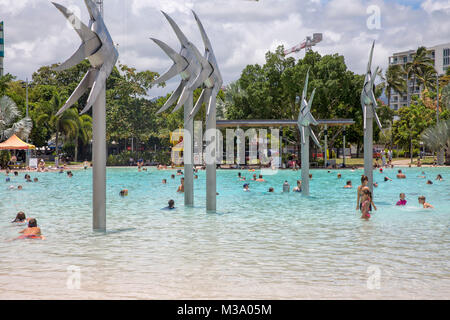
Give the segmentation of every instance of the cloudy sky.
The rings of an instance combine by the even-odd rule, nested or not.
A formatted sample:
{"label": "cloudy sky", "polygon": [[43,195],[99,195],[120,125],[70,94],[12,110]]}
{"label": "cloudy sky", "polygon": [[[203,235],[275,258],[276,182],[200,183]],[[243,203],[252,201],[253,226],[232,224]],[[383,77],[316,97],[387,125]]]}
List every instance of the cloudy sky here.
{"label": "cloudy sky", "polygon": [[[162,10],[171,15],[190,39],[203,52],[203,46],[199,32],[190,10],[195,10],[201,19],[211,39],[226,84],[238,79],[243,68],[248,64],[263,63],[266,52],[282,44],[289,49],[317,31],[323,33],[325,40],[313,49],[322,54],[338,53],[344,55],[348,66],[353,72],[364,73],[367,63],[369,49],[372,41],[377,40],[374,63],[386,68],[391,53],[416,48],[420,45],[430,46],[450,42],[450,0],[261,0],[257,1],[247,0],[105,0],[105,19],[113,39],[119,46],[120,62],[141,70],[147,69],[163,73],[172,63],[149,38],[159,38],[178,50],[179,44],[171,28],[160,12]],[[49,0],[0,0],[0,20],[5,21],[5,71],[24,79],[40,66],[64,61],[79,47],[80,40],[63,16],[53,6]],[[87,11],[82,0],[56,0],[79,15],[83,21],[88,22]],[[158,88],[152,89],[149,96],[164,95],[174,88],[178,79],[174,79],[165,89]],[[297,58],[303,57],[303,52],[293,55]]]}

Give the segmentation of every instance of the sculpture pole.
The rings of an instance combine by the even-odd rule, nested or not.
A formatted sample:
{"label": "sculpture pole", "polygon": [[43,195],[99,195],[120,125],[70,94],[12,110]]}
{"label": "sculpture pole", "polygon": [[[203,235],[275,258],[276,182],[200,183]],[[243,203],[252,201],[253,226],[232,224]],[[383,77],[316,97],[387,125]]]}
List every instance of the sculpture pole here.
{"label": "sculpture pole", "polygon": [[184,146],[183,150],[184,170],[184,186],[185,206],[193,206],[194,202],[194,194],[193,161],[193,139],[194,125],[193,118],[190,118],[190,113],[193,107],[193,94],[194,93],[190,92],[188,99],[185,103],[184,108],[184,137],[183,142]]}
{"label": "sculpture pole", "polygon": [[309,101],[306,100],[308,86],[309,76],[309,69],[306,78],[301,102],[300,111],[298,119],[298,127],[300,131],[301,143],[302,179],[302,191],[303,195],[308,196],[310,195],[309,182],[309,148],[310,136],[316,145],[320,148],[322,148],[317,138],[311,128],[311,125],[318,125],[317,120],[312,116],[311,111],[312,103],[314,99],[315,88],[312,93]]}
{"label": "sculpture pole", "polygon": [[206,206],[208,212],[216,212],[216,200],[217,194],[216,187],[216,172],[217,150],[216,118],[216,112],[215,108],[216,102],[216,94],[213,94],[210,99],[211,99],[210,104],[215,107],[209,114],[206,123],[207,137],[210,137],[209,141],[206,141],[207,145],[214,143],[213,151],[212,154],[205,155],[210,158],[208,162],[207,158],[206,174],[207,176],[206,193]]}
{"label": "sculpture pole", "polygon": [[107,152],[106,147],[106,111],[105,107],[106,103],[106,92],[103,88],[98,98],[93,107],[93,188],[93,229],[104,231],[106,230],[106,156]]}
{"label": "sculpture pole", "polygon": [[372,48],[370,54],[364,85],[361,95],[361,102],[363,111],[364,133],[364,174],[368,177],[369,181],[368,186],[373,195],[373,124],[374,118],[381,131],[382,125],[376,113],[377,102],[374,94],[375,88],[374,84],[378,70],[378,66],[374,74],[372,74],[371,68],[374,48],[375,42],[373,42]]}
{"label": "sculpture pole", "polygon": [[305,142],[302,143],[301,150],[301,156],[302,184],[302,194],[306,196],[310,196],[309,182],[310,178],[309,177],[309,169],[310,165],[309,160],[309,140],[310,136],[309,134],[309,130],[305,130]]}
{"label": "sculpture pole", "polygon": [[55,72],[65,70],[75,66],[87,58],[91,66],[87,73],[61,109],[55,115],[59,116],[76,103],[88,90],[90,91],[86,105],[80,114],[86,113],[92,106],[93,110],[93,122],[92,127],[93,135],[93,230],[106,231],[106,157],[107,153],[106,146],[106,82],[118,59],[118,54],[111,37],[104,23],[102,16],[95,3],[90,0],[84,0],[90,16],[89,27],[85,24],[69,10],[64,6],[54,3],[55,7],[69,20],[82,41],[78,50],[65,62],[54,68]]}
{"label": "sculpture pole", "polygon": [[371,108],[367,108],[366,115],[366,127],[364,130],[364,174],[368,177],[369,181],[368,186],[373,194],[373,120],[374,116]]}

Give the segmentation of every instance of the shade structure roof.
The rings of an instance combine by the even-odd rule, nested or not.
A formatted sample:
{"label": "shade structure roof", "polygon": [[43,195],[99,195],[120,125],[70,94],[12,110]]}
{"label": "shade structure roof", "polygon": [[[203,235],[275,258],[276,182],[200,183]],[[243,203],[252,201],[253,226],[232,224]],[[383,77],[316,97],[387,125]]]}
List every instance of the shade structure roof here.
{"label": "shade structure roof", "polygon": [[0,150],[25,150],[36,149],[36,147],[23,141],[15,135],[14,135],[9,138],[9,139],[2,143],[0,143]]}
{"label": "shade structure roof", "polygon": [[[298,124],[297,120],[217,120],[217,128],[230,127],[274,127],[297,126]],[[351,119],[333,119],[327,120],[319,119],[318,122],[320,126],[326,125],[329,126],[346,126],[355,124],[355,121]]]}

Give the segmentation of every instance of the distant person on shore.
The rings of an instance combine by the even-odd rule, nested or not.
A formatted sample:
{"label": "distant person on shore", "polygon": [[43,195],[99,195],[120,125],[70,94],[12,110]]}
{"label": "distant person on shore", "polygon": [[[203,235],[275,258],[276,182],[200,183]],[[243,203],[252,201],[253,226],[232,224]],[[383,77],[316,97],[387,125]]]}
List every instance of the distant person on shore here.
{"label": "distant person on shore", "polygon": [[393,152],[392,149],[389,149],[388,154],[388,158],[389,162],[388,164],[392,165]]}
{"label": "distant person on shore", "polygon": [[401,171],[403,170],[398,170],[397,178],[400,179],[405,179],[406,177],[406,175]]}
{"label": "distant person on shore", "polygon": [[87,170],[88,166],[89,168],[89,163],[85,158],[84,164],[83,162],[84,170]]}
{"label": "distant person on shore", "polygon": [[19,232],[23,235],[18,238],[19,239],[40,239],[44,240],[45,238],[41,233],[41,229],[38,227],[36,219],[32,218],[28,221],[28,227],[25,229]]}
{"label": "distant person on shore", "polygon": [[177,190],[178,193],[184,193],[184,178],[182,178],[180,179],[181,183]]}
{"label": "distant person on shore", "polygon": [[400,200],[396,203],[396,206],[405,206],[407,204],[407,200],[405,199],[405,195],[404,193],[400,193],[399,198],[400,196]]}
{"label": "distant person on shore", "polygon": [[419,204],[423,205],[423,208],[433,208],[435,207],[428,203],[427,204],[425,196],[422,196],[418,197]]}
{"label": "distant person on shore", "polygon": [[347,189],[353,188],[352,187],[352,181],[350,180],[348,181],[347,181],[345,186],[343,187]]}
{"label": "distant person on shore", "polygon": [[298,186],[294,187],[293,192],[302,192],[302,182],[301,180],[297,180],[297,185]]}

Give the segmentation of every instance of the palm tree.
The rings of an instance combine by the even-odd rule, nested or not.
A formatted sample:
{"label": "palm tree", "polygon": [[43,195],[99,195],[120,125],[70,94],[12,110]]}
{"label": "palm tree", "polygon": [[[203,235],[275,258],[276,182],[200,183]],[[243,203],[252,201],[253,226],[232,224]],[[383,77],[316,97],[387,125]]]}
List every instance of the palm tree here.
{"label": "palm tree", "polygon": [[76,132],[79,130],[78,123],[78,111],[74,108],[70,108],[60,115],[56,117],[56,114],[61,107],[61,99],[58,93],[55,93],[52,98],[50,103],[51,107],[51,112],[49,113],[40,115],[36,121],[38,125],[45,125],[53,130],[55,137],[56,157],[59,153],[58,145],[59,147],[59,138],[61,133],[66,137],[74,137]]}
{"label": "palm tree", "polygon": [[76,132],[74,142],[75,140],[75,150],[74,161],[78,161],[78,146],[80,141],[82,146],[83,146],[87,145],[90,141],[92,137],[92,117],[86,114],[79,116],[77,121],[78,125],[78,129]]}
{"label": "palm tree", "polygon": [[447,84],[446,86],[442,88],[441,95],[442,102],[445,107],[450,110],[450,84]]}
{"label": "palm tree", "polygon": [[396,92],[396,93],[400,94],[406,91],[406,80],[404,79],[405,71],[401,65],[390,65],[387,70],[384,78],[384,86],[387,98],[388,98],[388,105],[390,108],[391,97],[392,91]]}
{"label": "palm tree", "polygon": [[448,154],[450,150],[450,119],[440,122],[436,125],[428,128],[422,133],[422,139],[425,144],[434,151],[439,152],[441,150],[445,150],[447,157],[447,162],[449,159]]}
{"label": "palm tree", "polygon": [[421,94],[423,96],[424,91],[431,91],[428,89],[430,89],[434,90],[436,87],[437,73],[435,69],[433,68],[426,68],[422,74],[417,75],[417,79],[420,85],[423,86],[423,90]]}
{"label": "palm tree", "polygon": [[[424,47],[419,47],[414,55],[413,60],[409,62],[407,62],[405,66],[405,70],[407,74],[407,81],[409,82],[410,77],[412,76],[413,82],[413,89],[415,89],[416,79],[419,77],[424,75],[427,70],[434,67],[434,63],[432,58],[428,57],[429,51]],[[411,94],[409,88],[409,84],[407,84],[408,102],[408,107],[410,106]]]}
{"label": "palm tree", "polygon": [[3,96],[0,100],[0,141],[6,140],[10,137],[15,134],[20,138],[24,140],[28,138],[33,126],[32,120],[29,118],[25,118],[21,119],[21,114],[16,104],[12,99],[7,96]]}

